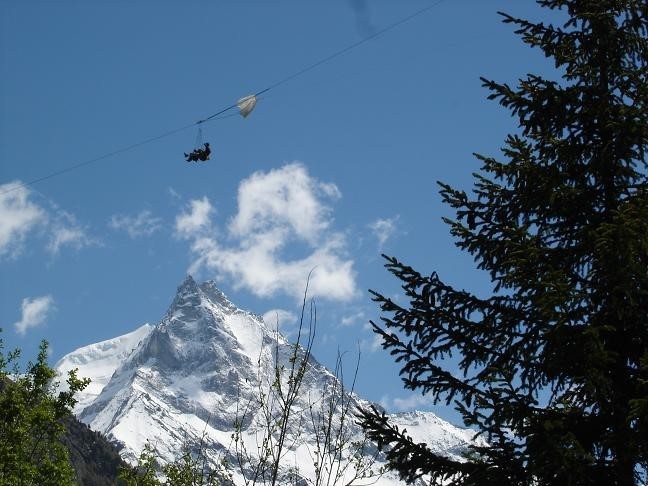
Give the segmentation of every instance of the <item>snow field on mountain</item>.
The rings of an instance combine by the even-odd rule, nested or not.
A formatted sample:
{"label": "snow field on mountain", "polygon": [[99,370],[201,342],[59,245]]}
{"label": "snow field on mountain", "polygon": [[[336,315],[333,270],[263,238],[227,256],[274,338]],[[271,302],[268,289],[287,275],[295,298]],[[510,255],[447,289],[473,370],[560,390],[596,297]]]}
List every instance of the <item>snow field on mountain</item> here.
{"label": "snow field on mountain", "polygon": [[[210,281],[199,285],[189,276],[179,288],[167,313],[156,326],[143,326],[130,334],[78,349],[60,360],[56,367],[59,373],[78,366],[80,376],[88,376],[94,380],[92,389],[85,394],[75,411],[80,419],[122,446],[121,456],[129,462],[135,462],[147,442],[153,446],[164,464],[179,459],[185,446],[194,451],[201,449],[208,458],[211,467],[217,468],[224,457],[232,466],[236,484],[244,484],[237,464],[236,445],[231,437],[240,423],[240,442],[252,456],[246,464],[246,474],[258,459],[260,446],[280,415],[293,368],[304,359],[304,349],[297,350],[282,335],[268,329],[260,317],[237,308]],[[355,407],[369,404],[345,390],[334,375],[310,356],[292,405],[290,418],[286,426],[287,440],[280,472],[285,479],[296,466],[304,479],[313,479],[315,474],[314,460],[318,442],[322,445],[330,413],[333,436],[342,428],[341,442],[345,445],[340,467],[345,468],[354,451],[351,441],[362,441],[364,432],[352,421]],[[392,415],[391,420],[416,440],[426,442],[433,450],[456,459],[470,442],[473,433],[448,424],[428,411]],[[380,486],[401,484],[391,471],[374,483]],[[384,464],[384,458],[379,457],[375,469]],[[353,475],[353,466],[348,466],[346,474]],[[329,455],[324,458],[330,463],[336,459]],[[276,382],[278,365],[280,380]]]}
{"label": "snow field on mountain", "polygon": [[261,355],[264,333],[260,325],[248,316],[243,314],[232,314],[224,316],[223,322],[230,329],[240,346],[240,350],[249,358],[252,363],[257,363]]}
{"label": "snow field on mountain", "polygon": [[68,371],[77,368],[77,374],[78,378],[90,378],[91,382],[84,390],[76,395],[78,402],[73,412],[78,413],[93,402],[109,381],[117,368],[133,351],[146,336],[152,331],[154,326],[146,323],[132,332],[112,339],[82,347],[60,359],[55,366],[60,382],[64,384]]}

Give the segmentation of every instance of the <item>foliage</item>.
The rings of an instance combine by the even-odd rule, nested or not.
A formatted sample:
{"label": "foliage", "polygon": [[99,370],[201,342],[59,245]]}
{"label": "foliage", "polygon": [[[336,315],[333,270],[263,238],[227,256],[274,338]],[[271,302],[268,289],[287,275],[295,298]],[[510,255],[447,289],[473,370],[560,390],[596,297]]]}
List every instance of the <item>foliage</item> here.
{"label": "foliage", "polygon": [[[456,219],[446,219],[459,248],[470,253],[493,282],[492,296],[480,297],[445,283],[435,272],[427,277],[390,256],[385,266],[400,280],[408,303],[402,306],[377,292],[373,293],[383,312],[382,324],[371,323],[401,368],[405,388],[431,393],[436,402],[454,403],[466,425],[475,427],[490,445],[475,449],[471,458],[461,464],[432,453],[425,445],[416,444],[375,409],[362,412],[361,419],[370,436],[388,448],[389,465],[409,480],[428,474],[433,484],[484,485],[632,485],[647,480],[648,458],[648,195],[646,152],[648,136],[648,3],[634,0],[537,0],[540,6],[566,13],[568,20],[558,27],[502,15],[527,45],[538,48],[554,61],[562,79],[556,82],[529,73],[516,88],[483,79],[489,94],[517,118],[520,131],[507,137],[502,160],[476,155],[482,166],[471,195],[440,182],[442,199],[456,211]],[[444,358],[459,356],[458,373]]]}
{"label": "foliage", "polygon": [[29,485],[40,486],[53,485],[58,486],[75,484],[75,474],[68,458],[68,452],[60,440],[65,429],[62,421],[69,416],[72,408],[76,402],[73,395],[87,386],[89,380],[78,379],[74,370],[69,373],[67,380],[68,390],[53,394],[55,371],[47,365],[47,341],[42,341],[36,363],[29,362],[25,374],[19,374],[17,361],[20,355],[19,351],[12,351],[6,356],[2,353],[3,345],[0,339],[0,485]]}
{"label": "foliage", "polygon": [[229,465],[224,460],[217,469],[212,469],[209,464],[206,447],[202,441],[196,452],[192,452],[186,442],[182,455],[175,461],[160,467],[157,459],[158,455],[153,445],[147,442],[139,457],[136,466],[126,466],[121,468],[118,477],[127,486],[157,486],[162,485],[185,486],[229,486],[233,484],[232,476]]}
{"label": "foliage", "polygon": [[123,481],[128,486],[157,486],[163,484],[157,477],[156,472],[157,468],[156,455],[155,449],[147,442],[138,459],[137,465],[133,467],[127,466],[121,468],[118,478]]}
{"label": "foliage", "polygon": [[233,484],[231,474],[228,464],[224,459],[217,469],[212,469],[209,467],[205,450],[202,444],[195,456],[187,447],[179,459],[163,468],[164,475],[167,479],[168,484],[182,486],[217,486]]}

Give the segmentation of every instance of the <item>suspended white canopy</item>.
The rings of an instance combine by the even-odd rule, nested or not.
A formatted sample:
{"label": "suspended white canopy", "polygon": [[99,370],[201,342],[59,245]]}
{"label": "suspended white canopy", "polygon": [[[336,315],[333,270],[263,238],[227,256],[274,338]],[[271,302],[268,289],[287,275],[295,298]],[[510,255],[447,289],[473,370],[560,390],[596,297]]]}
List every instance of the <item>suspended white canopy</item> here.
{"label": "suspended white canopy", "polygon": [[256,95],[249,95],[242,98],[237,101],[237,107],[239,108],[239,112],[241,116],[246,117],[252,112],[256,104]]}

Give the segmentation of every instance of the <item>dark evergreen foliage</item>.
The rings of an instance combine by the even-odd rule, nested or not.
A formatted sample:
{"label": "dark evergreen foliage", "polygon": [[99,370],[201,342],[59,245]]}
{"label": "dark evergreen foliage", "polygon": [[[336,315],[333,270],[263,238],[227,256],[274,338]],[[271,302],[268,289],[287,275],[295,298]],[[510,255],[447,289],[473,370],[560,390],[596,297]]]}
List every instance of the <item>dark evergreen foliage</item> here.
{"label": "dark evergreen foliage", "polygon": [[86,424],[82,423],[71,414],[63,420],[65,431],[62,441],[68,451],[70,462],[75,472],[77,486],[112,486],[126,483],[117,480],[119,470],[126,467],[126,463],[120,458],[118,450],[114,445],[107,441],[101,433],[91,430]]}
{"label": "dark evergreen foliage", "polygon": [[[382,324],[372,323],[384,346],[400,364],[405,387],[431,394],[437,402],[454,403],[467,425],[477,429],[490,446],[475,449],[465,463],[457,463],[436,455],[394,428],[377,409],[361,412],[361,421],[371,437],[386,447],[391,466],[409,480],[428,474],[436,485],[450,479],[457,485],[633,485],[647,481],[648,459],[648,185],[645,153],[648,139],[648,3],[635,0],[537,0],[543,8],[564,10],[569,20],[562,26],[545,25],[501,14],[526,44],[539,48],[556,63],[560,80],[554,81],[529,74],[515,87],[483,79],[490,97],[512,112],[520,129],[506,139],[501,159],[476,155],[482,163],[471,195],[440,182],[442,199],[456,211],[456,219],[447,221],[459,248],[473,255],[479,268],[488,272],[493,283],[492,296],[482,298],[444,283],[436,273],[426,277],[390,256],[385,267],[402,281],[407,304],[403,305],[372,291],[383,312]],[[461,374],[453,373],[443,360],[458,355]]]}

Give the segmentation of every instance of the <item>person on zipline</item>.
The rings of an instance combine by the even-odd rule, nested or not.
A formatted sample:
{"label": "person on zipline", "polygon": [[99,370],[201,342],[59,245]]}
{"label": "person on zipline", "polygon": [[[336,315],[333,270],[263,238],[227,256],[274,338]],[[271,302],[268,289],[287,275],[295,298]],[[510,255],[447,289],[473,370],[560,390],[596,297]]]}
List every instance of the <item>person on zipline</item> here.
{"label": "person on zipline", "polygon": [[208,141],[204,145],[204,149],[201,148],[195,149],[189,154],[185,153],[184,154],[187,162],[198,161],[204,161],[208,160],[211,152],[211,150]]}

